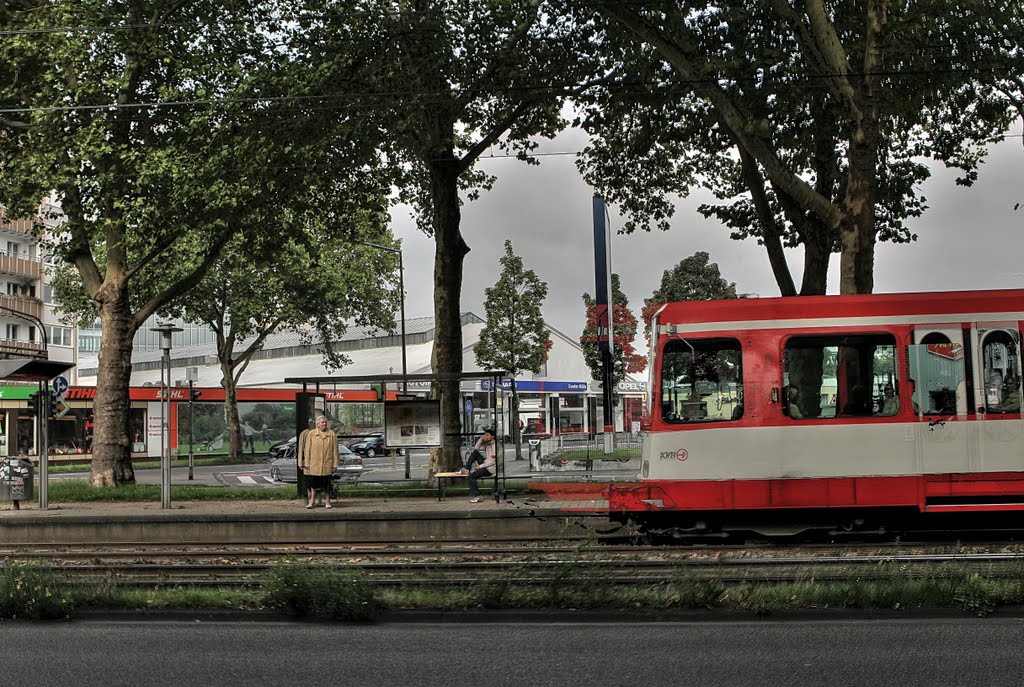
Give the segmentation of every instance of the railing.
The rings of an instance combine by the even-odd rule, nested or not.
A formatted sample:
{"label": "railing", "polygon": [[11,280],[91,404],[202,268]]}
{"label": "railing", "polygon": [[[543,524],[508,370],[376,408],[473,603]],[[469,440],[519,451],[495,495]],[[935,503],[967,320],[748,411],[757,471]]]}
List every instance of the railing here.
{"label": "railing", "polygon": [[0,309],[27,315],[30,319],[41,320],[43,315],[43,304],[41,300],[35,297],[23,296],[12,296],[4,294],[0,294]]}
{"label": "railing", "polygon": [[612,453],[605,453],[605,435],[601,433],[591,435],[586,433],[572,434],[562,434],[541,440],[534,450],[539,470],[546,471],[579,470],[598,471],[605,469],[617,470],[622,469],[631,461],[640,457],[641,441],[638,436],[627,432],[615,432],[612,438]]}
{"label": "railing", "polygon": [[0,338],[0,358],[21,358],[25,357],[30,358],[41,357],[46,351],[46,349],[41,341],[36,342],[6,339]]}
{"label": "railing", "polygon": [[0,250],[0,272],[39,279],[43,276],[43,260],[36,258],[31,258],[27,251],[22,251],[17,254],[11,254],[4,250]]}
{"label": "railing", "polygon": [[33,221],[28,219],[8,219],[2,209],[0,209],[0,230],[14,234],[26,236],[34,236],[33,225]]}

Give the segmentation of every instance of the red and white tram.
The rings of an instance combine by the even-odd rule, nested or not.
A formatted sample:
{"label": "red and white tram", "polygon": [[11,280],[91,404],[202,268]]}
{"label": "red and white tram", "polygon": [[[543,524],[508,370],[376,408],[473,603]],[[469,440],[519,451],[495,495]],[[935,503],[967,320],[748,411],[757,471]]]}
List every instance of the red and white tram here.
{"label": "red and white tram", "polygon": [[1024,324],[1024,290],[827,296],[668,303],[659,310],[652,325],[650,404],[645,418],[640,482],[610,486],[607,493],[612,516],[646,525],[701,533],[734,528],[769,531],[785,522],[821,527],[872,528],[947,514],[1024,512],[1024,422],[1021,415],[1021,329]]}

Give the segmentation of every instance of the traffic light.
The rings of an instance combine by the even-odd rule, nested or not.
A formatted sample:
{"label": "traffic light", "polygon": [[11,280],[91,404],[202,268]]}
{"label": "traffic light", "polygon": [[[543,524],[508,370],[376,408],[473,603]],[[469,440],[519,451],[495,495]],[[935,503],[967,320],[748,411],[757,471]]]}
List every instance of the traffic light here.
{"label": "traffic light", "polygon": [[196,401],[201,397],[202,393],[200,390],[190,389],[190,401]]}
{"label": "traffic light", "polygon": [[28,414],[34,417],[38,415],[39,411],[39,399],[40,393],[37,391],[29,395]]}
{"label": "traffic light", "polygon": [[59,411],[63,405],[62,400],[54,391],[50,390],[47,395],[48,397],[48,416],[52,418],[57,417]]}

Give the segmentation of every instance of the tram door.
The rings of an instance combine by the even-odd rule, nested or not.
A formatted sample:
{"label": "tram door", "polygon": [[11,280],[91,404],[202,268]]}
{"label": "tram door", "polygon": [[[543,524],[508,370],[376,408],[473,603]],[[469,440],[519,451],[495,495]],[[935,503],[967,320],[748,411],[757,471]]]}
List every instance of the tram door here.
{"label": "tram door", "polygon": [[976,448],[971,439],[973,429],[967,420],[969,412],[973,414],[974,399],[968,393],[967,374],[968,366],[963,331],[958,327],[921,329],[914,331],[914,343],[908,347],[908,373],[912,386],[913,407],[919,421],[914,424],[917,469],[924,474],[971,471],[976,460]]}
{"label": "tram door", "polygon": [[975,384],[974,384],[978,442],[978,465],[974,468],[981,471],[1018,471],[1024,468],[1024,424],[1021,413],[1021,340],[1019,324],[1015,322],[976,323],[972,331],[972,341],[976,354],[973,361]]}

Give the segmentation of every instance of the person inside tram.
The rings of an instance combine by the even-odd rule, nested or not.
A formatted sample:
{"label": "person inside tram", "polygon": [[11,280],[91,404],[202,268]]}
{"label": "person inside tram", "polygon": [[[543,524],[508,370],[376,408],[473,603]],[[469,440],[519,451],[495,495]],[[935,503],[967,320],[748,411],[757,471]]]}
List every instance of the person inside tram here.
{"label": "person inside tram", "polygon": [[843,415],[871,415],[871,408],[869,404],[867,391],[863,385],[856,384],[850,387],[846,403],[843,409]]}
{"label": "person inside tram", "polygon": [[1003,385],[1003,379],[1001,371],[994,368],[990,370],[985,396],[986,398],[986,405],[989,410],[1001,410]]}
{"label": "person inside tram", "polygon": [[894,386],[890,383],[886,383],[883,390],[883,400],[880,414],[886,416],[895,415],[898,411],[898,399],[896,396]]}
{"label": "person inside tram", "polygon": [[1020,412],[1020,394],[1019,381],[1014,375],[1010,374],[1005,378],[1001,392],[1001,397],[1000,410],[1004,413],[1013,413]]}
{"label": "person inside tram", "polygon": [[803,419],[803,414],[799,406],[799,391],[797,387],[789,384],[786,388],[787,408],[787,413],[789,417],[796,419]]}

